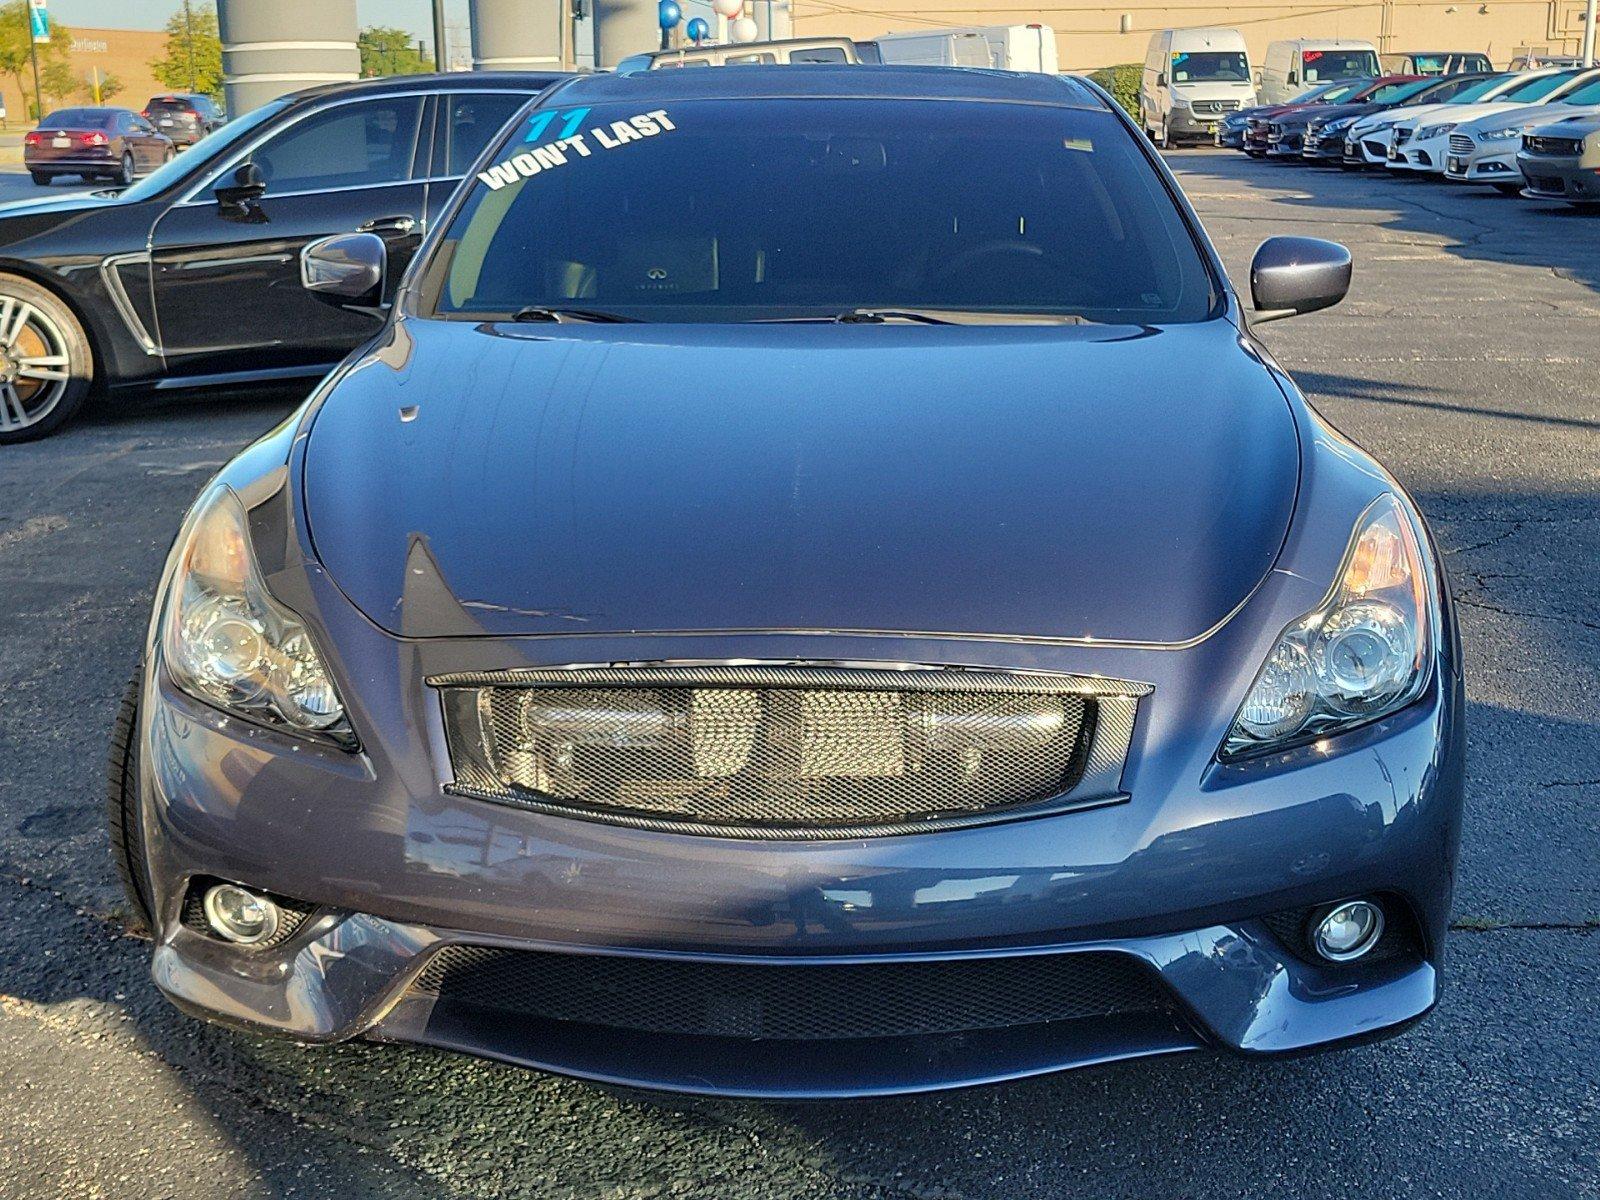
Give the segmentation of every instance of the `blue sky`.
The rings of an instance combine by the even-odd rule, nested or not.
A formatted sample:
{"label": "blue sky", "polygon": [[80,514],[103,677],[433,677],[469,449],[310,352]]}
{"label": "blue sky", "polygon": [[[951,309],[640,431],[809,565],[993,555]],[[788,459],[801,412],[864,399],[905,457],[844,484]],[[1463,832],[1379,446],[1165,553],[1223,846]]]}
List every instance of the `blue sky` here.
{"label": "blue sky", "polygon": [[[49,0],[49,8],[53,17],[68,26],[153,29],[160,28],[172,13],[181,8],[181,0]],[[362,25],[392,25],[407,29],[414,38],[420,37],[432,46],[431,0],[358,0],[358,19]],[[445,0],[447,23],[465,26],[467,19],[467,0]]]}

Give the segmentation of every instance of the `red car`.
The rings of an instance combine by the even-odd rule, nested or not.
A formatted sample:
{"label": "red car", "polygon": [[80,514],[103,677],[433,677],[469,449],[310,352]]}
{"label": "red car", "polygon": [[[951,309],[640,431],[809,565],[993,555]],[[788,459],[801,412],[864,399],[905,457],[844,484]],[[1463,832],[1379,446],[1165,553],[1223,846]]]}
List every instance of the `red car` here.
{"label": "red car", "polygon": [[58,110],[48,115],[24,138],[24,162],[35,184],[46,187],[57,175],[77,175],[87,180],[104,178],[124,186],[176,156],[173,141],[156,130],[147,120],[127,109],[110,107],[81,107]]}

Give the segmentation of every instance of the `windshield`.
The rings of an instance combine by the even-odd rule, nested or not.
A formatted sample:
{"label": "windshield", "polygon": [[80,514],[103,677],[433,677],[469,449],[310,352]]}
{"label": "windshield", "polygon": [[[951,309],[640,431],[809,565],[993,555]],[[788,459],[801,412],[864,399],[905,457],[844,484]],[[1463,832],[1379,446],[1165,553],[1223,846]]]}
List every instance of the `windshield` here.
{"label": "windshield", "polygon": [[1465,89],[1450,99],[1447,103],[1458,104],[1464,104],[1476,102],[1488,96],[1497,89],[1503,87],[1512,76],[1500,75],[1480,82]]}
{"label": "windshield", "polygon": [[1539,77],[1508,90],[1495,99],[1525,103],[1541,99],[1565,85],[1578,75],[1578,71],[1567,71]]}
{"label": "windshield", "polygon": [[1564,96],[1556,102],[1571,105],[1600,105],[1600,79],[1583,86]]}
{"label": "windshield", "polygon": [[67,127],[101,129],[111,128],[113,115],[109,110],[99,109],[70,108],[55,111],[47,115],[40,123],[40,127]]}
{"label": "windshield", "polygon": [[1209,82],[1234,82],[1245,83],[1249,81],[1249,68],[1246,56],[1243,52],[1176,52],[1171,55],[1171,76],[1173,84]]}
{"label": "windshield", "polygon": [[1397,103],[1431,86],[1433,81],[1423,80],[1391,83],[1375,89],[1364,97],[1367,102],[1376,103]]}
{"label": "windshield", "polygon": [[1301,54],[1304,82],[1351,79],[1377,76],[1380,72],[1378,60],[1374,50],[1306,50]]}
{"label": "windshield", "polygon": [[273,101],[223,126],[199,140],[189,150],[165,163],[155,171],[119,194],[124,201],[139,201],[159,194],[190,175],[198,175],[217,164],[215,160],[228,148],[246,137],[287,107],[287,101]]}
{"label": "windshield", "polygon": [[1213,308],[1212,279],[1196,241],[1136,142],[1110,113],[1036,104],[864,99],[768,100],[683,100],[666,109],[612,106],[536,112],[518,125],[474,182],[424,274],[422,312],[499,320],[524,308],[601,310],[643,320],[716,322],[834,316],[861,308],[934,309],[1085,317],[1090,320],[1144,323],[1202,321]]}
{"label": "windshield", "polygon": [[1419,54],[1412,56],[1413,69],[1420,74],[1433,74],[1442,73],[1447,68],[1449,55],[1442,54]]}
{"label": "windshield", "polygon": [[1365,88],[1367,82],[1363,79],[1353,82],[1339,84],[1325,87],[1317,96],[1317,101],[1321,103],[1339,103],[1350,99]]}

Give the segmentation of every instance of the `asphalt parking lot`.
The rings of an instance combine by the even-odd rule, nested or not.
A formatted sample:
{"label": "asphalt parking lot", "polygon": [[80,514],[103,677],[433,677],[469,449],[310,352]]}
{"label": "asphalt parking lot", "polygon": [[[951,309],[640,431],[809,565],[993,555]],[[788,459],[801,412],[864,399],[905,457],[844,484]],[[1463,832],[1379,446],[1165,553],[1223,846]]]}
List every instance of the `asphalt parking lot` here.
{"label": "asphalt parking lot", "polygon": [[[1273,233],[1307,233],[1346,241],[1357,263],[1351,299],[1331,312],[1263,327],[1263,337],[1325,415],[1388,463],[1419,499],[1445,549],[1465,627],[1471,726],[1468,809],[1446,995],[1439,1012],[1396,1041],[1305,1059],[1263,1064],[1197,1054],[930,1098],[822,1105],[668,1104],[442,1053],[359,1044],[313,1051],[200,1025],[171,1010],[148,981],[146,943],[127,935],[101,818],[103,753],[114,707],[136,658],[156,574],[181,513],[216,466],[293,409],[296,394],[161,396],[100,407],[59,437],[0,451],[0,911],[0,1196],[812,1197],[1019,1200],[1036,1197],[1589,1197],[1600,1195],[1600,873],[1600,272],[1600,217],[1478,190],[1275,164],[1207,150],[1175,152],[1171,161],[1241,285],[1254,244]],[[0,173],[0,200],[37,194],[24,175]]]}

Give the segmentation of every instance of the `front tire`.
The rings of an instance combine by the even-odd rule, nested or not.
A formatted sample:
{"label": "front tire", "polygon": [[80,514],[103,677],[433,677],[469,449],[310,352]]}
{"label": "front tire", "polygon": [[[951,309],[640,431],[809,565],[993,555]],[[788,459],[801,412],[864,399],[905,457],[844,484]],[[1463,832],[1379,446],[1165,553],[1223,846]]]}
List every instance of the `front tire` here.
{"label": "front tire", "polygon": [[1519,196],[1522,190],[1524,185],[1520,183],[1498,183],[1493,184],[1494,189],[1501,194],[1511,196]]}
{"label": "front tire", "polygon": [[92,350],[82,326],[69,308],[54,294],[22,276],[0,273],[0,444],[21,442],[43,437],[56,431],[80,410],[92,391],[94,366]]}
{"label": "front tire", "polygon": [[139,762],[138,747],[138,712],[142,673],[137,670],[124,693],[113,725],[107,775],[107,820],[115,866],[135,922],[147,930],[153,930],[152,907],[148,886],[148,868],[138,801]]}

